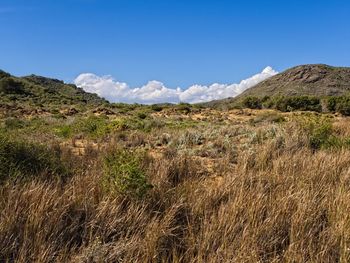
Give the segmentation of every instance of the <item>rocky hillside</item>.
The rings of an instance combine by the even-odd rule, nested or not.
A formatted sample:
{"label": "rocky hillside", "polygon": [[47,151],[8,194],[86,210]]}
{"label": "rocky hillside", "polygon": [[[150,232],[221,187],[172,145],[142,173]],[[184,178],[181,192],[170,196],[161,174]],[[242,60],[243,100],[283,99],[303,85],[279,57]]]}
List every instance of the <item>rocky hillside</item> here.
{"label": "rocky hillside", "polygon": [[327,65],[318,64],[314,65],[304,65],[295,67],[285,71],[270,78],[247,90],[239,96],[247,96],[251,95],[258,96],[262,96],[283,95],[288,96],[303,95],[326,96],[335,96],[344,95],[350,91],[350,68],[342,67],[332,67]]}
{"label": "rocky hillside", "polygon": [[291,68],[266,80],[247,90],[235,98],[227,99],[210,103],[207,104],[210,106],[218,106],[227,105],[244,98],[250,96],[262,97],[267,96],[299,96],[303,95],[320,96],[336,96],[345,95],[350,92],[350,67],[336,67],[320,64],[314,64],[312,65],[303,65]]}

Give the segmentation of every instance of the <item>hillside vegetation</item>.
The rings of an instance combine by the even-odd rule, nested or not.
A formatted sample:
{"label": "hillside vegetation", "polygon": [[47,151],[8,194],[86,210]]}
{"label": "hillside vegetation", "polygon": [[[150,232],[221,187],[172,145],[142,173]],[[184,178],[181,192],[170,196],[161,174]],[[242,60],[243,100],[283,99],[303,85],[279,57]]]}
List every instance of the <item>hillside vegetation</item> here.
{"label": "hillside vegetation", "polygon": [[39,113],[53,113],[68,107],[74,107],[78,110],[85,110],[88,106],[89,108],[108,102],[105,100],[100,98],[95,94],[86,93],[81,89],[72,84],[66,84],[62,81],[33,75],[25,77],[16,77],[0,70],[0,112],[16,112],[21,114]]}
{"label": "hillside vegetation", "polygon": [[[70,106],[57,104],[56,111],[22,113],[12,106],[3,111],[0,120],[0,262],[263,262],[350,262],[350,179],[349,175],[350,151],[350,119],[340,114],[304,110],[282,111],[274,109],[239,109],[221,110],[186,104],[150,106],[106,103],[94,95],[82,93],[84,98],[91,98],[90,102],[84,103],[73,94]],[[32,90],[52,87],[54,94],[67,92],[65,88],[81,92],[73,86],[57,82],[56,89],[50,84],[52,80],[35,77],[16,78],[8,77],[25,84],[23,91],[38,94]],[[21,95],[22,100],[11,101],[19,107],[36,107],[31,103],[39,98],[49,98],[49,95]],[[56,102],[44,102],[43,108],[50,109]],[[14,93],[6,93],[7,100]]]}

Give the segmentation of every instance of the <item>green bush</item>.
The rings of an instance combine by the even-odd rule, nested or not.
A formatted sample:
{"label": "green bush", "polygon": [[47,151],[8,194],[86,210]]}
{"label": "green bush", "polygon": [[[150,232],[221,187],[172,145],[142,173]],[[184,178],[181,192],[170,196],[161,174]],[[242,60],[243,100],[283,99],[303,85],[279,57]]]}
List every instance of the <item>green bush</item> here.
{"label": "green bush", "polygon": [[337,102],[339,98],[335,97],[330,97],[326,99],[326,102],[327,110],[331,112],[335,112],[336,110]]}
{"label": "green bush", "polygon": [[66,138],[70,138],[72,136],[73,132],[72,127],[68,125],[63,125],[55,129],[54,130],[55,134],[61,137]]}
{"label": "green bush", "polygon": [[191,112],[191,104],[187,103],[184,103],[183,102],[179,103],[176,107],[176,109],[180,112],[184,114],[187,114]]}
{"label": "green bush", "polygon": [[274,103],[273,103],[275,108],[281,111],[288,112],[297,110],[304,111],[312,111],[321,112],[322,108],[321,106],[320,99],[316,97],[308,96],[294,96],[292,97],[280,97],[276,98]]}
{"label": "green bush", "polygon": [[315,150],[319,149],[323,146],[325,146],[328,144],[330,137],[332,133],[332,126],[328,123],[323,123],[323,124],[311,126],[309,138],[310,147]]}
{"label": "green bush", "polygon": [[156,112],[159,112],[163,110],[163,107],[162,106],[157,104],[153,104],[152,106],[151,104],[151,109]]}
{"label": "green bush", "polygon": [[305,130],[308,136],[309,146],[312,150],[318,150],[322,148],[329,148],[338,147],[342,144],[341,140],[337,137],[333,135],[333,131],[332,124],[329,119],[317,117],[311,118],[313,117],[308,117],[302,124],[303,129]]}
{"label": "green bush", "polygon": [[326,103],[328,111],[333,112],[333,113],[336,112],[340,113],[345,116],[350,116],[350,97],[348,96],[344,96],[334,97],[335,96],[326,98]]}
{"label": "green bush", "polygon": [[124,118],[120,118],[116,119],[109,123],[108,128],[109,131],[118,131],[133,130],[137,130],[146,132],[150,132],[152,130],[156,128],[161,128],[165,126],[165,124],[162,120],[150,118],[144,119],[132,117],[122,117]]}
{"label": "green bush", "polygon": [[26,94],[26,92],[24,88],[23,83],[17,81],[11,77],[5,77],[0,80],[0,93],[11,94]]}
{"label": "green bush", "polygon": [[69,172],[61,161],[59,152],[41,145],[20,141],[15,141],[10,139],[4,135],[0,135],[0,181],[1,183],[9,179],[28,179],[42,175],[49,176],[54,176],[65,177]]}
{"label": "green bush", "polygon": [[152,188],[152,185],[148,183],[145,174],[142,163],[144,156],[143,154],[122,149],[116,149],[110,153],[105,156],[104,161],[104,175],[102,178],[102,183],[103,189],[111,193],[124,194],[130,197],[136,198],[140,198],[144,197],[148,190]]}
{"label": "green bush", "polygon": [[144,112],[138,112],[137,114],[138,118],[142,119],[142,120],[147,118],[147,114]]}
{"label": "green bush", "polygon": [[81,132],[93,138],[95,138],[106,135],[109,131],[108,120],[108,118],[104,117],[93,116],[89,116],[88,118],[80,120],[78,124],[77,125],[76,130],[77,132]]}
{"label": "green bush", "polygon": [[9,130],[18,129],[24,128],[26,126],[26,122],[23,120],[16,118],[8,118],[4,121],[5,127],[5,128]]}
{"label": "green bush", "polygon": [[[264,108],[270,108],[279,110],[284,112],[297,111],[295,110],[305,111],[309,111],[322,112],[322,107],[321,98],[312,96],[288,96],[290,97],[282,96],[277,96],[273,97],[265,97],[261,100],[255,97],[249,97],[245,98],[245,106],[249,108],[259,108],[259,102],[261,102]],[[326,105],[328,111],[333,112],[338,112],[346,116],[350,116],[350,96],[340,96],[338,97],[332,96],[330,97],[322,98]]]}
{"label": "green bush", "polygon": [[345,116],[350,116],[350,97],[342,97],[340,98],[339,98],[337,103],[336,104],[336,111],[340,113]]}
{"label": "green bush", "polygon": [[262,107],[262,102],[260,98],[252,96],[250,96],[245,98],[244,98],[242,102],[242,106],[246,108],[253,109],[261,109]]}

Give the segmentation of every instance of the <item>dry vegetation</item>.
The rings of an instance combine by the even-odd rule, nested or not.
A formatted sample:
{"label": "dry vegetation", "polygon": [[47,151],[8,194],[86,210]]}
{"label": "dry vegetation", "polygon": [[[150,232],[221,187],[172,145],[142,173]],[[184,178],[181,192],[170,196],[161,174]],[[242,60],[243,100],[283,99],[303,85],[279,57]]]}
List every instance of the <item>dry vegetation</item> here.
{"label": "dry vegetation", "polygon": [[[243,110],[221,111],[180,107],[176,108],[154,109],[135,108],[97,117],[73,116],[58,120],[49,116],[26,120],[3,118],[0,159],[9,168],[0,170],[0,262],[350,262],[350,126],[347,118],[311,113],[281,113],[270,110]],[[54,153],[44,167],[34,165],[48,151]],[[45,143],[46,147],[30,145],[23,142],[30,140]]]}

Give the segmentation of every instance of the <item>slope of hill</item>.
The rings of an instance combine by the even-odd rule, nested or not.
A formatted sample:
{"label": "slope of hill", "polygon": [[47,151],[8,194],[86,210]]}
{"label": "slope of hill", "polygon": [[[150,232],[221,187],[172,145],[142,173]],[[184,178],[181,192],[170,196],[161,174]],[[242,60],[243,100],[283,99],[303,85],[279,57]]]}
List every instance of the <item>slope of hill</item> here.
{"label": "slope of hill", "polygon": [[294,67],[276,75],[260,83],[253,87],[248,89],[238,96],[237,97],[208,103],[207,106],[220,106],[232,104],[246,97],[251,96],[261,97],[268,96],[300,96],[304,95],[317,96],[339,96],[348,94],[350,90],[350,68],[346,67],[336,67],[320,64],[311,64],[309,65],[303,65]]}
{"label": "slope of hill", "polygon": [[62,81],[34,75],[23,77],[16,77],[0,70],[0,104],[3,108],[9,105],[14,106],[14,105],[36,109],[40,108],[46,110],[56,106],[67,106],[84,107],[88,105],[95,106],[105,103],[107,103],[107,101],[99,97],[95,94],[88,93],[72,84],[67,84]]}
{"label": "slope of hill", "polygon": [[243,92],[240,97],[252,95],[257,96],[269,96],[276,95],[295,96],[302,95],[325,96],[333,96],[344,95],[350,91],[350,68],[342,67],[333,67],[326,65],[319,64],[315,65],[305,65],[294,67],[274,76]]}

